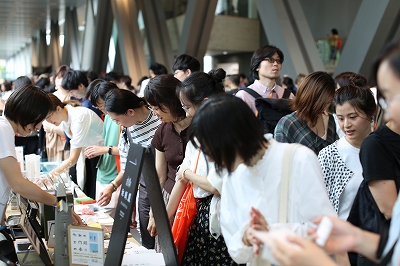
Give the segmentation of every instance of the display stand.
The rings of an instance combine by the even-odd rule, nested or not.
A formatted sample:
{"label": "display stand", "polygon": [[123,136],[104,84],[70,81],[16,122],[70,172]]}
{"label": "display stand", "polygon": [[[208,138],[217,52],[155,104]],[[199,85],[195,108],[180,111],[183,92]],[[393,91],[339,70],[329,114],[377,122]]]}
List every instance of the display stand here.
{"label": "display stand", "polygon": [[155,167],[154,157],[150,149],[131,143],[127,159],[126,167],[121,186],[120,193],[116,210],[112,232],[106,258],[104,265],[108,266],[121,265],[122,261],[131,218],[137,194],[140,176],[143,174],[150,203],[156,224],[165,263],[168,266],[179,265],[175,246],[173,241],[170,224],[166,211],[160,185]]}
{"label": "display stand", "polygon": [[55,209],[55,234],[54,259],[55,265],[60,266],[70,266],[68,247],[68,226],[72,224],[72,212],[73,202],[67,202],[67,198],[65,189],[63,184],[59,183],[56,192],[56,194],[58,205]]}

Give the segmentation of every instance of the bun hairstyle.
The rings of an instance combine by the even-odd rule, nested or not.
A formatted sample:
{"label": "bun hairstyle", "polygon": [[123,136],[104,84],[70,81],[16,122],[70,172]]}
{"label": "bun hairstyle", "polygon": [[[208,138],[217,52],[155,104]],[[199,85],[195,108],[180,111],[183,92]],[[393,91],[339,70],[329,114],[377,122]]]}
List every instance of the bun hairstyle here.
{"label": "bun hairstyle", "polygon": [[349,85],[353,85],[362,88],[366,88],[368,83],[366,77],[360,74],[356,74],[352,76],[351,76],[348,81]]}
{"label": "bun hairstyle", "polygon": [[188,76],[177,89],[178,97],[185,97],[189,101],[195,106],[200,106],[204,99],[214,95],[225,93],[223,84],[221,83],[226,76],[226,72],[221,68],[217,68],[219,69],[209,71],[208,73],[200,72],[195,72]]}
{"label": "bun hairstyle", "polygon": [[363,75],[359,74],[355,74],[349,78],[348,85],[344,86],[340,88],[336,91],[334,99],[335,109],[337,105],[342,105],[348,103],[354,107],[357,112],[361,112],[365,114],[369,118],[373,118],[375,114],[376,106],[375,100],[373,95],[371,91],[366,84],[368,84],[367,80]]}
{"label": "bun hairstyle", "polygon": [[226,75],[226,72],[221,68],[217,68],[219,69],[209,71],[208,74],[209,75],[216,81],[214,82],[221,83],[222,83],[223,79],[225,79]]}

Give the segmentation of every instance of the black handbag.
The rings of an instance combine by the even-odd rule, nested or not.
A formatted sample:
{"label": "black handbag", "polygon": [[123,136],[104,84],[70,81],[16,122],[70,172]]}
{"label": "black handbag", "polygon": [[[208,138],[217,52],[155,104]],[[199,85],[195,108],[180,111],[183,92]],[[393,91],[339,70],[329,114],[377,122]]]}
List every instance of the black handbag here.
{"label": "black handbag", "polygon": [[15,249],[14,243],[10,235],[4,230],[0,230],[0,260],[8,265],[17,265],[18,261],[18,258]]}

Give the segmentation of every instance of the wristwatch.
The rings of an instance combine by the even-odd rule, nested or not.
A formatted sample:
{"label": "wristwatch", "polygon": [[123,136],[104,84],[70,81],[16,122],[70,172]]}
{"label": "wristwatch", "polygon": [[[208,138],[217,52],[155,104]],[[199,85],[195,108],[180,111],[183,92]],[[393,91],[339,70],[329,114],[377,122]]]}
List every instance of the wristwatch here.
{"label": "wristwatch", "polygon": [[112,155],[112,147],[114,146],[109,146],[108,153],[110,155]]}
{"label": "wristwatch", "polygon": [[114,189],[114,193],[116,191],[118,187],[115,185],[114,180],[109,183],[113,186]]}

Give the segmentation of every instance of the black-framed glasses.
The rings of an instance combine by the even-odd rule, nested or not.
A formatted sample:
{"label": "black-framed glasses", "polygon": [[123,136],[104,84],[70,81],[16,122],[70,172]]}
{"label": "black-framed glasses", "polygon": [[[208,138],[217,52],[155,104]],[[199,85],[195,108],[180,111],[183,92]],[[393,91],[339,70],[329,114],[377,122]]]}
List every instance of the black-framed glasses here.
{"label": "black-framed glasses", "polygon": [[282,64],[282,60],[278,58],[271,58],[267,57],[263,59],[267,61],[272,64],[276,62],[278,64]]}

